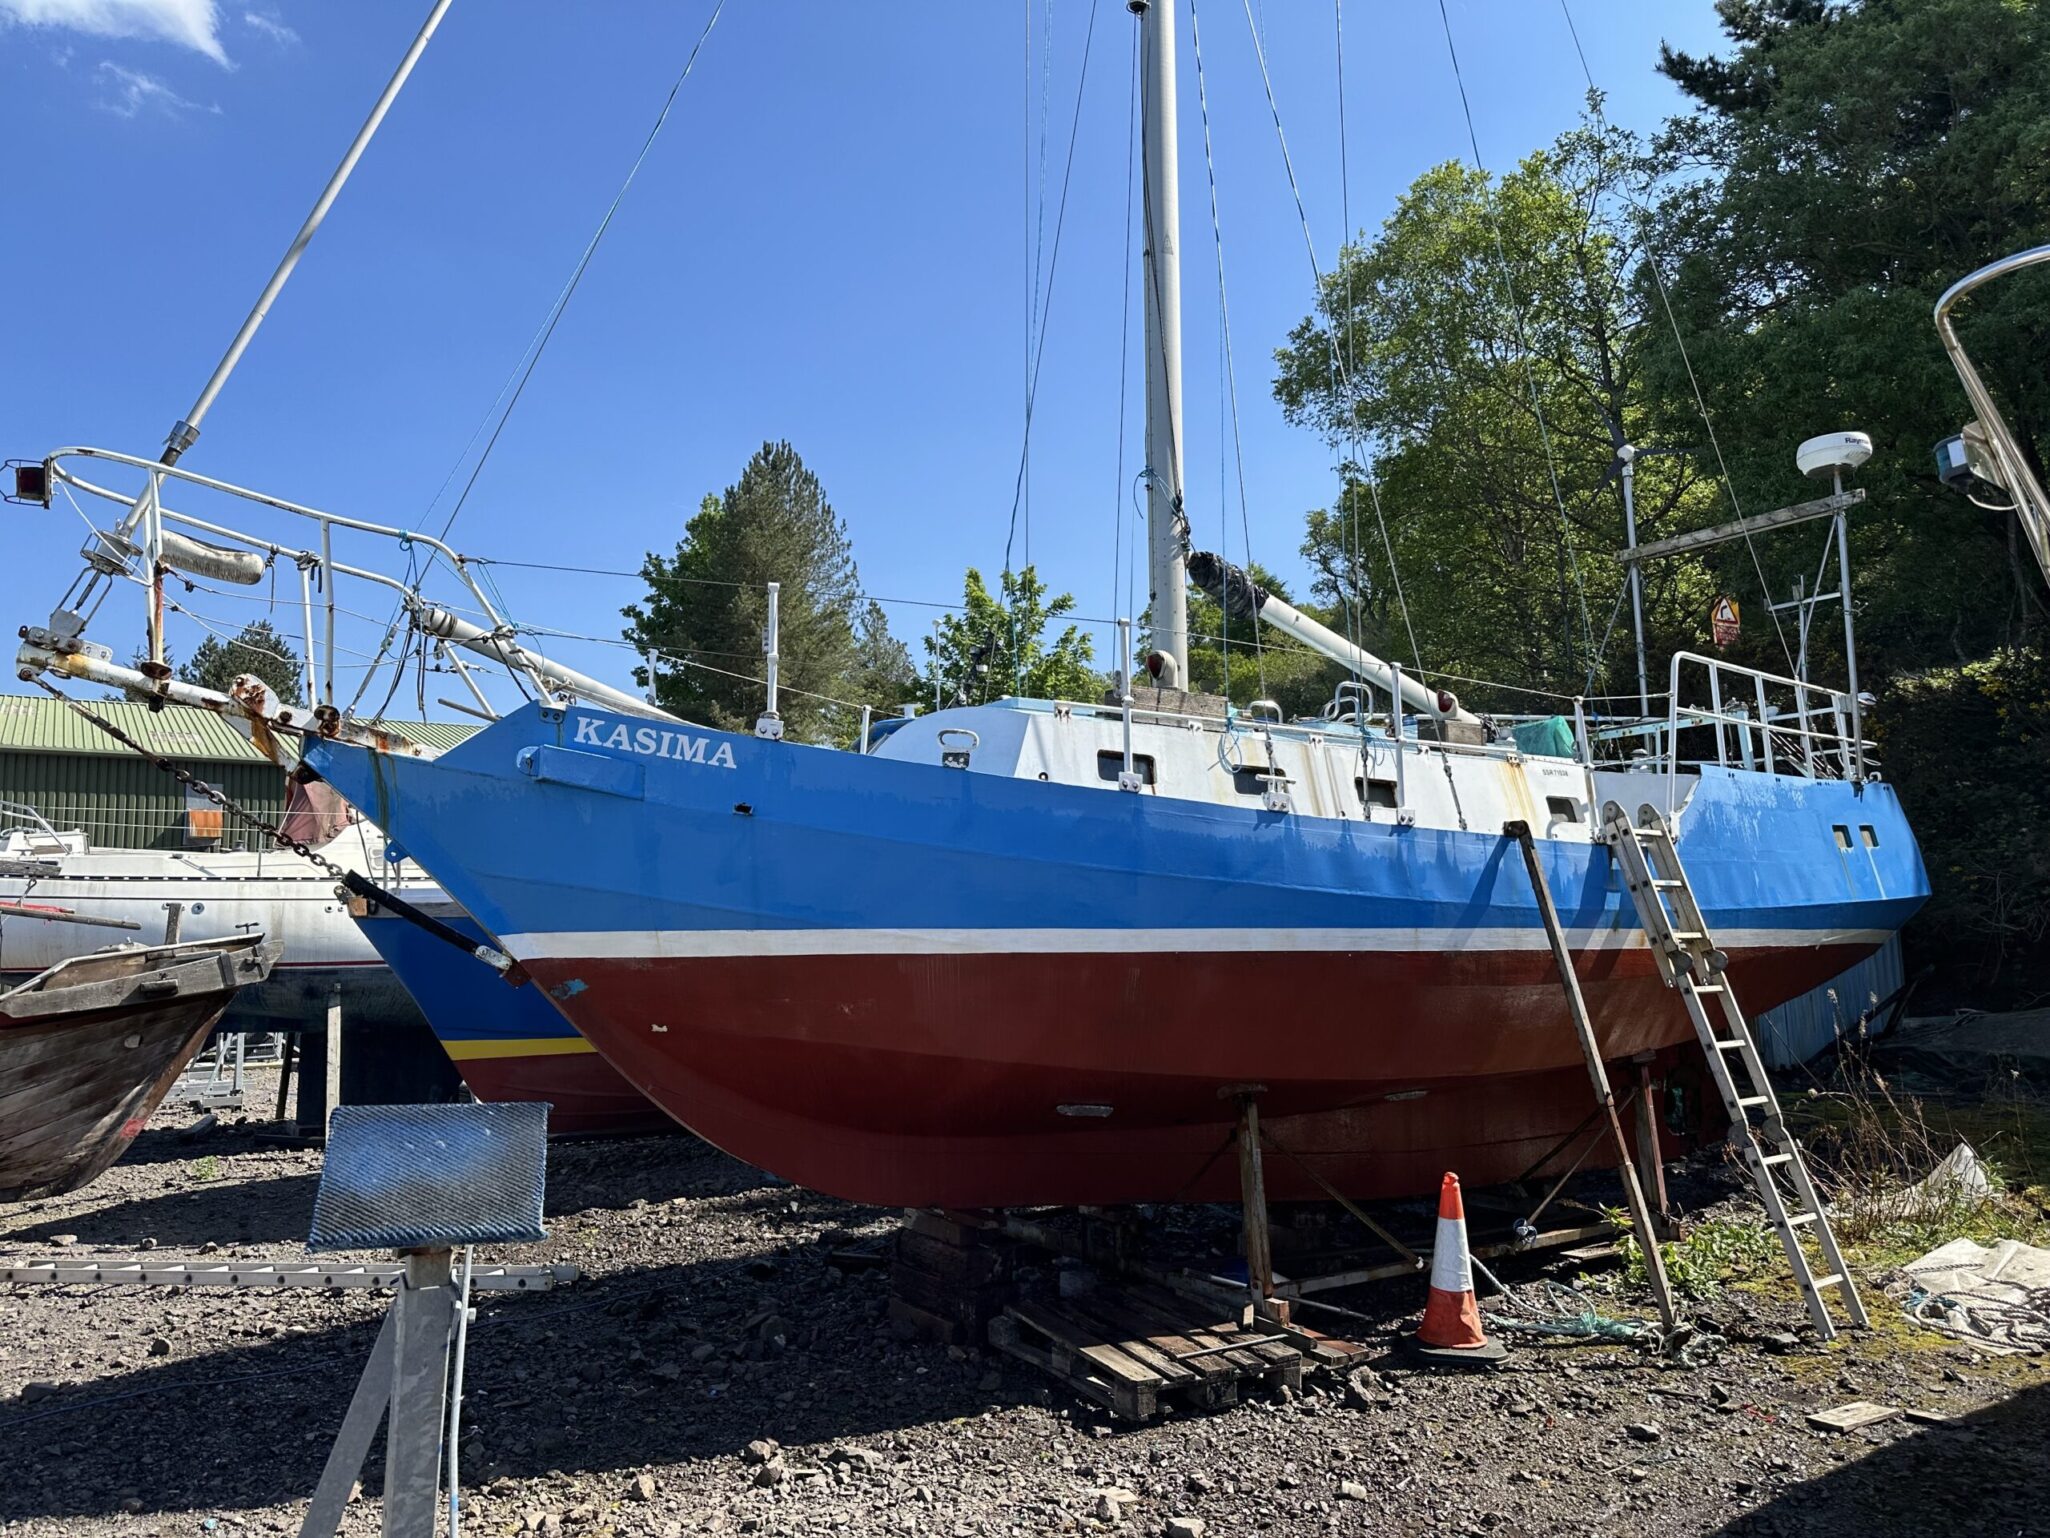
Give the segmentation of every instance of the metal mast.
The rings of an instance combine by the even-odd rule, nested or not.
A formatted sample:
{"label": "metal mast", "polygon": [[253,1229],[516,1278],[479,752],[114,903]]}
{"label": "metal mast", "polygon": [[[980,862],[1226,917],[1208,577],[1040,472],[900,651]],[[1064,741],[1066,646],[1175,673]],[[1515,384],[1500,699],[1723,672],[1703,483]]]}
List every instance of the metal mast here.
{"label": "metal mast", "polygon": [[1175,0],[1127,0],[1141,21],[1145,234],[1146,449],[1148,473],[1148,573],[1153,647],[1172,659],[1175,682],[1187,682],[1186,523],[1183,511],[1183,468],[1178,163]]}

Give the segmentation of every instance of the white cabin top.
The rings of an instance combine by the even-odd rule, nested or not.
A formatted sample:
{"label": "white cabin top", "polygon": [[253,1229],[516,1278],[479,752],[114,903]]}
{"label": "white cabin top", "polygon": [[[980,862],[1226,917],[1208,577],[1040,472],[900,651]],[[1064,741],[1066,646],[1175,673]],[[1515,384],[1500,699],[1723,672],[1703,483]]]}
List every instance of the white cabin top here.
{"label": "white cabin top", "polygon": [[[1599,811],[1591,769],[1572,759],[1525,755],[1510,743],[1470,746],[1393,739],[1378,722],[1363,735],[1354,721],[1292,722],[1233,720],[1135,711],[1130,735],[1138,793],[1315,817],[1498,832],[1507,820],[1526,820],[1538,837],[1590,840]],[[1007,697],[989,704],[951,708],[910,719],[873,747],[873,757],[940,764],[972,772],[1118,791],[1125,766],[1122,707]]]}

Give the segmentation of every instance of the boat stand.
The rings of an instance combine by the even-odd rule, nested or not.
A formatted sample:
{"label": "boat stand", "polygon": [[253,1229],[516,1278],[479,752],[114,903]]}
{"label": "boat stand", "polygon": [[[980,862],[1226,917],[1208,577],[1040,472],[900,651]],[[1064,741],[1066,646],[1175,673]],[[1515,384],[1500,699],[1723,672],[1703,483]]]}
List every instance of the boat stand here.
{"label": "boat stand", "polygon": [[386,1538],[435,1538],[445,1450],[453,1531],[459,1483],[457,1448],[471,1275],[457,1286],[454,1250],[460,1244],[539,1241],[545,1178],[547,1105],[511,1102],[493,1104],[337,1107],[333,1114],[309,1242],[310,1250],[397,1249],[405,1269],[300,1529],[300,1538],[333,1538],[381,1421],[387,1424],[382,1532]]}
{"label": "boat stand", "polygon": [[[1678,1312],[1660,1250],[1659,1234],[1639,1178],[1633,1151],[1626,1136],[1573,963],[1529,824],[1518,819],[1504,823],[1503,834],[1517,843],[1526,864],[1593,1089],[1598,1113],[1604,1116],[1618,1156],[1618,1169],[1647,1271],[1647,1277],[1664,1326],[1669,1332],[1679,1324]],[[1642,1072],[1639,1097],[1648,1086],[1648,1070]],[[1656,1161],[1655,1139],[1647,1156]]]}

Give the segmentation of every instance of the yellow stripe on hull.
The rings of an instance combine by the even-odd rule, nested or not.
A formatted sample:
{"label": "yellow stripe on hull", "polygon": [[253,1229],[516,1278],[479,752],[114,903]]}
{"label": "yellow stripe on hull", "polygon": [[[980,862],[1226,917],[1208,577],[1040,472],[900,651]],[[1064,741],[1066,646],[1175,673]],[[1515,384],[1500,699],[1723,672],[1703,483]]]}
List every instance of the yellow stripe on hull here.
{"label": "yellow stripe on hull", "polygon": [[589,1041],[580,1036],[522,1039],[497,1039],[458,1041],[443,1041],[444,1050],[452,1060],[459,1062],[493,1058],[585,1054],[595,1050]]}

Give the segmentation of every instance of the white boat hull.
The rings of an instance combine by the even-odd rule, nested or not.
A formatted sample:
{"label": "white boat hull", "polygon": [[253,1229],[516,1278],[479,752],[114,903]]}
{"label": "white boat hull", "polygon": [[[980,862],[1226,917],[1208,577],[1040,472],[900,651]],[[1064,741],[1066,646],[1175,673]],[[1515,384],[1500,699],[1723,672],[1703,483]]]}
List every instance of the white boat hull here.
{"label": "white boat hull", "polygon": [[[345,1015],[360,1022],[419,1021],[417,1006],[350,919],[333,877],[289,851],[200,852],[105,849],[46,857],[57,873],[43,878],[0,877],[0,900],[69,910],[83,917],[138,924],[132,931],[14,916],[0,918],[0,986],[21,980],[59,962],[123,938],[151,944],[163,939],[170,903],[181,904],[179,938],[197,940],[261,932],[283,945],[283,957],[266,981],[243,991],[228,1012],[227,1023],[253,1029],[321,1027],[332,991],[339,989]],[[337,864],[388,877],[379,842],[351,828],[321,852]],[[431,886],[416,876],[401,885]]]}

